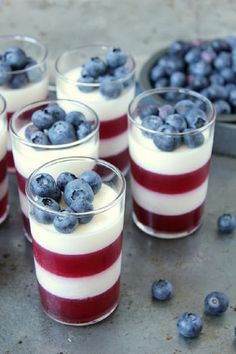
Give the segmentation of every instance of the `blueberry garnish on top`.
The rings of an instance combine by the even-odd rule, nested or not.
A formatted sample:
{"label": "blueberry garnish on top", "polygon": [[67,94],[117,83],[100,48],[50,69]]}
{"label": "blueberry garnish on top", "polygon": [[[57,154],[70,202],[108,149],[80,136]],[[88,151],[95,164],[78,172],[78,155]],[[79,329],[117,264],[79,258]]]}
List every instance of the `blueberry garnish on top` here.
{"label": "blueberry garnish on top", "polygon": [[[81,75],[78,79],[78,89],[83,92],[88,93],[98,89],[102,96],[108,99],[115,99],[121,95],[123,89],[131,85],[134,79],[127,65],[128,58],[128,54],[119,48],[114,48],[109,51],[103,61],[100,57],[93,57],[88,60],[82,67],[81,71]],[[99,85],[92,85],[97,83]],[[85,85],[90,83],[91,85]]]}
{"label": "blueberry garnish on top", "polygon": [[[32,179],[29,186],[31,192],[37,205],[34,205],[32,209],[32,215],[39,223],[46,224],[53,224],[55,228],[58,232],[67,234],[72,232],[81,224],[87,224],[93,219],[93,213],[86,213],[93,211],[93,204],[94,196],[101,188],[102,184],[102,180],[99,174],[92,170],[88,170],[77,176],[70,172],[63,172],[59,174],[56,180],[49,173],[37,173]],[[76,213],[85,213],[84,215],[76,215]],[[53,211],[59,212],[59,214],[51,213]],[[63,205],[62,210],[60,205]],[[66,204],[66,209],[64,206]]]}
{"label": "blueberry garnish on top", "polygon": [[[11,47],[6,50],[0,57],[0,86],[6,85],[13,89],[19,89],[26,86],[29,83],[34,83],[39,82],[42,78],[42,71],[38,65],[37,61],[32,58],[27,56],[26,52],[22,48],[16,47]],[[25,72],[18,72],[22,70]]]}
{"label": "blueberry garnish on top", "polygon": [[45,108],[34,111],[31,118],[33,124],[28,125],[25,130],[25,137],[31,142],[35,144],[42,145],[58,145],[71,143],[84,138],[90,134],[94,129],[94,125],[92,121],[88,121],[83,113],[78,111],[72,111],[67,113],[56,103],[50,103]]}

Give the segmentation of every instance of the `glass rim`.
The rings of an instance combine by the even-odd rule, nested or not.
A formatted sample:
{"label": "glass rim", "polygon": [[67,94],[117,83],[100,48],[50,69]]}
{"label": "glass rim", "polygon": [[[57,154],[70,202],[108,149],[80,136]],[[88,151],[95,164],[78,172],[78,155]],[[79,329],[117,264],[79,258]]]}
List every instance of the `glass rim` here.
{"label": "glass rim", "polygon": [[[144,132],[150,133],[162,136],[164,135],[173,136],[183,136],[191,134],[198,132],[203,132],[212,125],[213,125],[216,119],[216,111],[213,103],[209,99],[202,95],[192,90],[184,88],[174,87],[164,87],[160,89],[153,89],[147,90],[136,96],[130,103],[128,107],[128,119],[139,129]],[[169,132],[167,133],[158,131],[144,127],[133,117],[132,109],[144,98],[152,95],[153,94],[160,94],[167,93],[170,92],[182,93],[199,99],[205,103],[210,107],[210,111],[207,115],[211,116],[206,124],[199,128],[189,128],[189,130],[184,132]]]}
{"label": "glass rim", "polygon": [[48,213],[55,216],[62,216],[62,213],[59,211],[50,210],[38,204],[34,198],[29,186],[30,186],[30,182],[35,175],[41,170],[51,165],[55,165],[61,162],[76,161],[83,161],[85,160],[93,162],[97,165],[104,166],[108,169],[114,172],[121,182],[121,187],[120,191],[114,200],[113,200],[104,206],[91,211],[84,212],[80,212],[68,211],[63,212],[64,215],[72,215],[77,217],[84,216],[88,216],[100,214],[110,209],[118,203],[122,199],[125,194],[126,188],[126,182],[124,177],[121,171],[113,165],[106,161],[98,158],[87,157],[83,156],[72,156],[65,158],[60,158],[52,160],[40,166],[31,173],[27,180],[25,189],[26,195],[31,204],[39,209]]}
{"label": "glass rim", "polygon": [[[14,112],[11,118],[9,123],[9,127],[11,134],[16,137],[18,141],[19,141],[23,144],[38,150],[58,150],[70,148],[79,145],[81,145],[92,138],[92,137],[96,135],[99,130],[100,121],[96,112],[91,108],[87,105],[79,101],[67,99],[56,99],[52,100],[48,98],[47,100],[43,100],[32,102],[22,107]],[[95,127],[92,132],[82,139],[66,144],[50,145],[35,144],[27,140],[27,138],[19,136],[19,135],[15,130],[13,124],[21,114],[27,111],[34,106],[39,107],[44,104],[55,103],[59,103],[57,102],[61,102],[72,103],[77,105],[82,106],[92,112],[96,122]]]}
{"label": "glass rim", "polygon": [[6,71],[7,73],[12,74],[19,74],[28,72],[34,69],[42,66],[42,64],[44,64],[48,56],[48,52],[47,47],[38,40],[33,37],[21,35],[0,35],[0,44],[3,39],[8,40],[14,40],[18,41],[27,42],[36,45],[41,48],[41,49],[43,52],[43,54],[41,58],[40,57],[40,61],[35,64],[31,65],[30,67],[18,70],[10,71]]}
{"label": "glass rim", "polygon": [[2,94],[0,94],[0,99],[3,103],[3,107],[1,111],[0,109],[0,116],[6,112],[7,106],[6,100]]}
{"label": "glass rim", "polygon": [[[105,51],[116,47],[108,45],[102,44],[93,44],[89,45],[86,45],[78,47],[68,50],[64,52],[60,55],[57,58],[55,62],[55,67],[56,75],[62,79],[70,84],[77,85],[83,87],[93,87],[97,88],[101,86],[101,83],[78,83],[78,80],[76,80],[68,79],[65,74],[61,72],[59,68],[60,64],[60,61],[65,57],[80,51],[81,50],[95,48],[99,48]],[[136,68],[136,64],[135,60],[132,55],[128,54],[128,61],[129,59],[132,65],[132,69],[128,74],[121,78],[110,81],[113,83],[122,83],[127,80],[133,76]]]}

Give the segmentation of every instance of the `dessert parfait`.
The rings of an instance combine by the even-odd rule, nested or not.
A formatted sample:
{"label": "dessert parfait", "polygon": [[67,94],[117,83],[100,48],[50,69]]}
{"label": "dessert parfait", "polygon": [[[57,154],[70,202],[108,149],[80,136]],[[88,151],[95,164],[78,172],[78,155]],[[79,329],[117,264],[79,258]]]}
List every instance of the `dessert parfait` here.
{"label": "dessert parfait", "polygon": [[[0,94],[3,95],[7,102],[7,116],[9,121],[15,111],[29,103],[44,99],[47,97],[48,87],[48,77],[46,63],[47,55],[47,51],[45,47],[34,39],[29,37],[17,36],[0,36]],[[8,167],[10,171],[14,171],[14,164],[11,149],[10,139],[8,142]]]}
{"label": "dessert parfait", "polygon": [[28,204],[25,192],[25,186],[26,180],[35,168],[58,157],[79,156],[97,157],[99,145],[98,135],[99,123],[96,113],[87,106],[76,101],[66,100],[47,100],[45,101],[40,101],[30,104],[15,112],[10,122],[10,126],[12,145],[17,177],[20,202],[23,216],[24,226],[26,236],[30,239],[30,232],[28,216]]}
{"label": "dessert parfait", "polygon": [[209,169],[213,142],[215,115],[214,107],[208,99],[190,90],[173,88],[147,90],[135,98],[129,106],[129,143],[131,163],[131,180],[133,203],[133,219],[137,226],[147,233],[157,237],[166,238],[175,238],[185,236],[193,232],[201,225],[204,203],[207,191]]}
{"label": "dessert parfait", "polygon": [[127,172],[129,164],[127,128],[128,127],[127,116],[127,109],[129,104],[135,93],[135,85],[134,76],[135,64],[133,58],[124,51],[119,48],[114,48],[102,46],[90,46],[79,48],[65,53],[59,57],[56,63],[57,87],[57,98],[70,98],[78,100],[87,104],[93,108],[98,115],[100,122],[100,149],[99,156],[119,168],[123,173]]}
{"label": "dessert parfait", "polygon": [[84,157],[72,157],[54,160],[40,167],[32,173],[27,183],[26,191],[30,204],[30,223],[32,235],[35,266],[36,273],[42,305],[46,313],[55,320],[65,324],[78,325],[92,324],[105,318],[114,311],[118,304],[119,296],[122,238],[124,215],[125,189],[125,181],[120,171],[105,161]]}
{"label": "dessert parfait", "polygon": [[0,97],[0,224],[6,219],[8,212],[8,188],[7,167],[7,131],[6,108],[6,103],[5,99],[1,96]]}

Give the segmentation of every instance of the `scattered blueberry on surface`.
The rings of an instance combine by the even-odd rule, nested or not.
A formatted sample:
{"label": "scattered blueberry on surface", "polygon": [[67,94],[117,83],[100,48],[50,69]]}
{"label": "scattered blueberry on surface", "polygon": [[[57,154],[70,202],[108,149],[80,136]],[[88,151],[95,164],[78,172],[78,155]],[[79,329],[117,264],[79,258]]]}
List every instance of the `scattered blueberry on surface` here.
{"label": "scattered blueberry on surface", "polygon": [[224,293],[216,291],[210,293],[205,297],[204,302],[204,309],[207,314],[215,316],[219,315],[225,312],[227,309],[229,305],[229,301],[228,297]]}
{"label": "scattered blueberry on surface", "polygon": [[84,172],[80,175],[80,179],[84,181],[89,184],[92,189],[94,194],[96,194],[100,189],[102,185],[102,180],[99,174],[94,171],[90,170],[91,171],[86,171]]}
{"label": "scattered blueberry on surface", "polygon": [[217,222],[217,227],[219,232],[221,233],[225,233],[225,234],[233,232],[236,226],[236,221],[235,217],[228,213],[224,213],[224,214],[218,217]]}
{"label": "scattered blueberry on surface", "polygon": [[77,228],[79,221],[77,217],[71,214],[69,214],[70,210],[68,210],[64,209],[66,210],[61,210],[61,215],[57,215],[54,217],[53,224],[56,230],[61,233],[65,233],[66,234],[71,233]]}
{"label": "scattered blueberry on surface", "polygon": [[185,337],[189,338],[193,338],[198,337],[203,327],[203,322],[201,318],[197,314],[185,312],[177,318],[177,328],[180,334]]}
{"label": "scattered blueberry on surface", "polygon": [[170,281],[162,279],[155,281],[152,285],[152,297],[157,300],[164,301],[168,300],[172,297],[174,290],[173,286]]}
{"label": "scattered blueberry on surface", "polygon": [[56,181],[57,185],[61,191],[64,191],[65,187],[67,184],[68,183],[76,179],[76,176],[73,174],[69,172],[63,172],[58,175],[60,176],[58,176]]}
{"label": "scattered blueberry on surface", "polygon": [[[41,210],[41,209],[34,206],[32,212],[36,220],[41,223],[46,224],[50,224],[53,222],[55,215],[45,210]],[[45,208],[49,210],[58,211],[60,210],[60,207],[58,203],[53,199],[49,197],[42,197],[44,198],[39,197],[36,201],[36,203],[40,206]]]}

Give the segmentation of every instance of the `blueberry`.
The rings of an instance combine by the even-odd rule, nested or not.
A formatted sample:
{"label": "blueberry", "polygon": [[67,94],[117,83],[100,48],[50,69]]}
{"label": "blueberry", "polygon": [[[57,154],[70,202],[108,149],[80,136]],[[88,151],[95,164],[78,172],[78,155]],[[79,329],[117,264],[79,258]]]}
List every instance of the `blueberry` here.
{"label": "blueberry", "polygon": [[200,61],[201,57],[201,52],[200,48],[196,47],[194,47],[190,49],[186,54],[184,58],[186,63],[191,64],[191,63],[195,63],[199,61]]}
{"label": "blueberry", "polygon": [[236,90],[236,85],[232,83],[229,83],[224,86],[228,96],[229,96],[231,91]]}
{"label": "blueberry", "polygon": [[26,70],[26,74],[29,81],[33,83],[37,83],[37,82],[41,81],[43,74],[41,70],[37,65],[39,63],[33,59],[31,59],[25,67]]}
{"label": "blueberry", "polygon": [[217,114],[230,114],[231,112],[231,107],[228,103],[227,101],[223,100],[218,100],[214,102],[214,104],[216,111]]}
{"label": "blueberry", "polygon": [[39,130],[35,130],[35,131],[31,133],[30,138],[29,140],[33,143],[39,145],[50,145],[50,143],[47,135],[43,132]]}
{"label": "blueberry", "polygon": [[234,83],[235,81],[235,75],[234,71],[230,68],[226,68],[228,67],[224,68],[220,71],[220,74],[223,78],[225,82],[230,83]]}
{"label": "blueberry", "polygon": [[203,324],[202,320],[197,314],[184,312],[186,313],[184,313],[178,317],[177,322],[177,328],[180,334],[185,337],[190,338],[194,338],[198,336],[202,330],[203,326]]}
{"label": "blueberry", "polygon": [[174,107],[168,104],[166,104],[164,105],[159,107],[159,117],[163,119],[164,119],[168,118],[166,117],[172,114],[174,114]]}
{"label": "blueberry", "polygon": [[57,182],[56,180],[57,185],[61,191],[64,191],[66,185],[71,181],[75,180],[76,178],[77,177],[73,174],[69,172],[62,172],[62,174],[61,172],[57,178]]}
{"label": "blueberry", "polygon": [[212,74],[209,78],[209,79],[212,84],[223,85],[224,85],[225,81],[223,77],[218,73],[216,73]]}
{"label": "blueberry", "polygon": [[[164,67],[167,74],[170,75],[173,73],[177,71],[182,71],[184,68],[185,63],[184,62],[181,58],[169,58],[165,60],[165,62]],[[161,62],[158,63],[161,64]]]}
{"label": "blueberry", "polygon": [[179,87],[183,87],[185,85],[186,81],[186,77],[184,73],[176,71],[176,72],[173,73],[170,77],[170,85],[172,86]]}
{"label": "blueberry", "polygon": [[235,107],[236,105],[236,89],[234,90],[232,90],[229,95],[229,101],[231,105]]}
{"label": "blueberry", "polygon": [[230,67],[232,63],[231,54],[227,52],[221,52],[221,53],[217,55],[214,61],[214,67],[219,70],[220,70],[226,67]]}
{"label": "blueberry", "polygon": [[188,47],[188,44],[186,42],[179,40],[174,42],[173,42],[168,49],[168,53],[171,55],[176,56],[182,56],[186,51]]}
{"label": "blueberry", "polygon": [[64,190],[64,197],[65,203],[69,206],[71,206],[72,202],[77,199],[80,198],[80,199],[84,198],[86,199],[90,202],[92,202],[94,198],[94,194],[92,189],[89,184],[84,181],[80,179],[76,179],[67,183]]}
{"label": "blueberry", "polygon": [[99,174],[94,171],[90,170],[92,171],[86,171],[82,173],[79,177],[82,180],[89,184],[92,189],[94,194],[96,194],[100,189],[102,185],[102,180]]}
{"label": "blueberry", "polygon": [[188,124],[188,127],[193,129],[197,129],[203,126],[207,121],[207,117],[205,113],[205,112],[198,108],[194,108],[186,112],[185,116]]}
{"label": "blueberry", "polygon": [[[45,211],[47,210],[42,210],[34,206],[32,212],[33,215],[38,222],[45,224],[51,224],[53,221],[55,216],[49,212]],[[36,199],[36,203],[40,206],[44,207],[46,209],[54,211],[59,211],[60,209],[60,207],[58,203],[53,199],[49,197],[45,197],[41,198]]]}
{"label": "blueberry", "polygon": [[72,111],[68,113],[67,113],[65,117],[65,121],[69,122],[71,124],[75,127],[77,128],[80,124],[86,120],[85,116],[82,112],[76,111]]}
{"label": "blueberry", "polygon": [[111,68],[115,68],[123,65],[126,63],[128,58],[128,54],[120,49],[121,48],[115,48],[113,49],[107,53],[106,59],[107,63]]}
{"label": "blueberry", "polygon": [[174,290],[173,286],[170,281],[161,279],[157,281],[155,281],[152,285],[152,297],[155,299],[163,301],[168,300],[172,297]]}
{"label": "blueberry", "polygon": [[230,49],[230,47],[226,40],[219,38],[221,39],[216,39],[211,42],[211,44],[213,48],[216,52],[225,51],[231,50]]}
{"label": "blueberry", "polygon": [[147,116],[151,115],[155,115],[158,116],[159,114],[159,106],[155,104],[145,104],[147,105],[142,105],[138,107],[138,112],[141,119],[142,119]]}
{"label": "blueberry", "polygon": [[223,313],[226,311],[229,305],[229,300],[227,296],[223,293],[221,292],[215,291],[210,293],[205,297],[204,302],[204,308],[206,313],[213,316],[222,314]]}
{"label": "blueberry", "polygon": [[175,108],[176,112],[180,114],[185,115],[187,111],[188,111],[194,108],[195,105],[194,104],[191,100],[185,99],[186,100],[182,100],[176,103]]}
{"label": "blueberry", "polygon": [[66,210],[61,210],[61,215],[56,215],[53,221],[53,224],[55,228],[58,232],[67,234],[73,232],[76,228],[78,225],[78,219],[76,216],[72,215],[69,214],[70,210],[68,209],[64,209]]}
{"label": "blueberry", "polygon": [[37,132],[35,131],[39,131],[39,129],[33,124],[31,124],[27,126],[24,133],[26,138],[29,140],[31,140],[31,137],[32,133]]}
{"label": "blueberry", "polygon": [[[72,210],[79,213],[88,212],[93,210],[93,206],[92,203],[85,198],[81,197],[82,198],[77,198],[74,200],[72,202],[70,206]],[[87,216],[82,216],[78,217],[80,223],[85,224],[91,221],[93,217],[93,215],[85,215]]]}
{"label": "blueberry", "polygon": [[159,149],[163,151],[170,152],[176,149],[180,144],[180,138],[177,134],[178,132],[175,128],[170,126],[166,124],[163,124],[157,131],[163,134],[155,134],[153,138],[154,143]]}
{"label": "blueberry", "polygon": [[183,136],[183,140],[185,145],[190,148],[196,148],[200,146],[204,143],[204,135],[200,132],[193,132],[192,129],[185,129],[184,132],[186,133],[188,133]]}
{"label": "blueberry", "polygon": [[231,49],[236,48],[236,37],[234,36],[228,36],[224,38],[224,39],[231,48]]}
{"label": "blueberry", "polygon": [[219,232],[222,233],[229,233],[233,232],[236,226],[236,222],[235,217],[228,213],[226,213],[218,217],[217,222],[217,227]]}
{"label": "blueberry", "polygon": [[167,78],[161,78],[157,80],[156,80],[154,84],[154,87],[157,88],[161,88],[169,86],[169,79]]}
{"label": "blueberry", "polygon": [[46,173],[39,173],[32,177],[30,184],[30,189],[33,194],[38,196],[41,197],[49,197],[53,198],[57,192],[58,188],[54,179],[50,174]]}
{"label": "blueberry", "polygon": [[100,58],[96,57],[93,57],[86,62],[88,63],[85,63],[84,68],[88,76],[90,76],[94,78],[99,77],[97,76],[102,75],[105,73],[106,69],[106,65]]}
{"label": "blueberry", "polygon": [[27,85],[28,84],[28,80],[26,74],[24,73],[20,73],[22,74],[16,74],[12,75],[12,77],[9,83],[10,87],[14,89],[19,89]]}
{"label": "blueberry", "polygon": [[33,112],[32,117],[31,119],[33,123],[37,128],[41,130],[48,129],[54,124],[54,120],[53,116],[47,113],[43,110],[38,110]]}
{"label": "blueberry", "polygon": [[78,128],[76,133],[79,140],[84,138],[88,135],[93,131],[93,124],[91,122],[87,121],[86,121],[82,123],[81,123]]}
{"label": "blueberry", "polygon": [[211,99],[213,100],[220,99],[226,99],[227,97],[227,92],[224,87],[225,86],[214,84],[212,84],[212,85],[208,87],[209,94]]}
{"label": "blueberry", "polygon": [[209,85],[209,81],[208,80],[205,76],[201,76],[199,75],[197,76],[190,76],[189,79],[189,84],[192,90],[200,91],[202,89],[208,86]]}
{"label": "blueberry", "polygon": [[214,60],[216,56],[216,53],[212,47],[209,47],[207,48],[201,52],[201,57],[203,61],[209,64],[211,64]]}
{"label": "blueberry", "polygon": [[154,82],[161,78],[165,77],[166,75],[165,69],[159,65],[158,64],[154,66],[151,71],[150,76],[151,80]]}
{"label": "blueberry", "polygon": [[[120,66],[120,67],[115,68],[113,73],[115,78],[120,79],[126,78],[125,77],[130,75],[130,73],[129,69],[124,66]],[[124,87],[128,87],[129,86],[133,83],[133,76],[122,82]]]}
{"label": "blueberry", "polygon": [[[142,123],[141,123],[143,127],[154,131],[157,131],[158,129],[163,123],[162,119],[158,116],[152,115],[148,115],[150,116],[145,116],[142,121]],[[143,129],[142,134],[145,136],[149,138],[152,138],[154,134],[153,132],[149,132],[144,130]]]}
{"label": "blueberry", "polygon": [[11,79],[11,69],[10,65],[9,65],[6,63],[0,61],[0,86],[8,84]]}
{"label": "blueberry", "polygon": [[181,132],[185,129],[187,128],[187,124],[185,119],[182,115],[178,114],[171,114],[166,118],[165,123],[170,125],[171,126],[175,128],[179,131]]}
{"label": "blueberry", "polygon": [[77,140],[76,137],[75,129],[74,129],[73,125],[65,121],[57,121],[49,128],[48,132],[48,136],[51,143],[55,145],[61,144],[65,144],[73,142]]}
{"label": "blueberry", "polygon": [[211,97],[210,93],[209,88],[204,88],[204,89],[200,91],[201,95],[205,96],[206,98],[210,99]]}
{"label": "blueberry", "polygon": [[202,61],[200,61],[196,63],[190,64],[189,68],[189,72],[193,75],[199,76],[197,75],[204,76],[208,76],[212,71],[211,65],[206,63],[201,60]]}
{"label": "blueberry", "polygon": [[55,122],[60,120],[64,120],[66,115],[65,111],[56,103],[50,103],[43,111],[47,114],[51,115],[53,117],[54,121]]}
{"label": "blueberry", "polygon": [[13,47],[6,50],[3,56],[5,62],[10,65],[13,70],[19,70],[24,69],[24,68],[27,63],[27,58],[25,53],[21,48],[17,47]]}
{"label": "blueberry", "polygon": [[106,81],[103,81],[100,86],[99,88],[100,94],[109,99],[115,99],[121,95],[122,91],[122,84],[119,82],[114,81],[110,80]]}
{"label": "blueberry", "polygon": [[84,76],[80,78],[79,78],[77,82],[78,89],[82,92],[87,93],[94,91],[97,88],[92,84],[96,83],[95,79],[92,77],[88,76]]}

